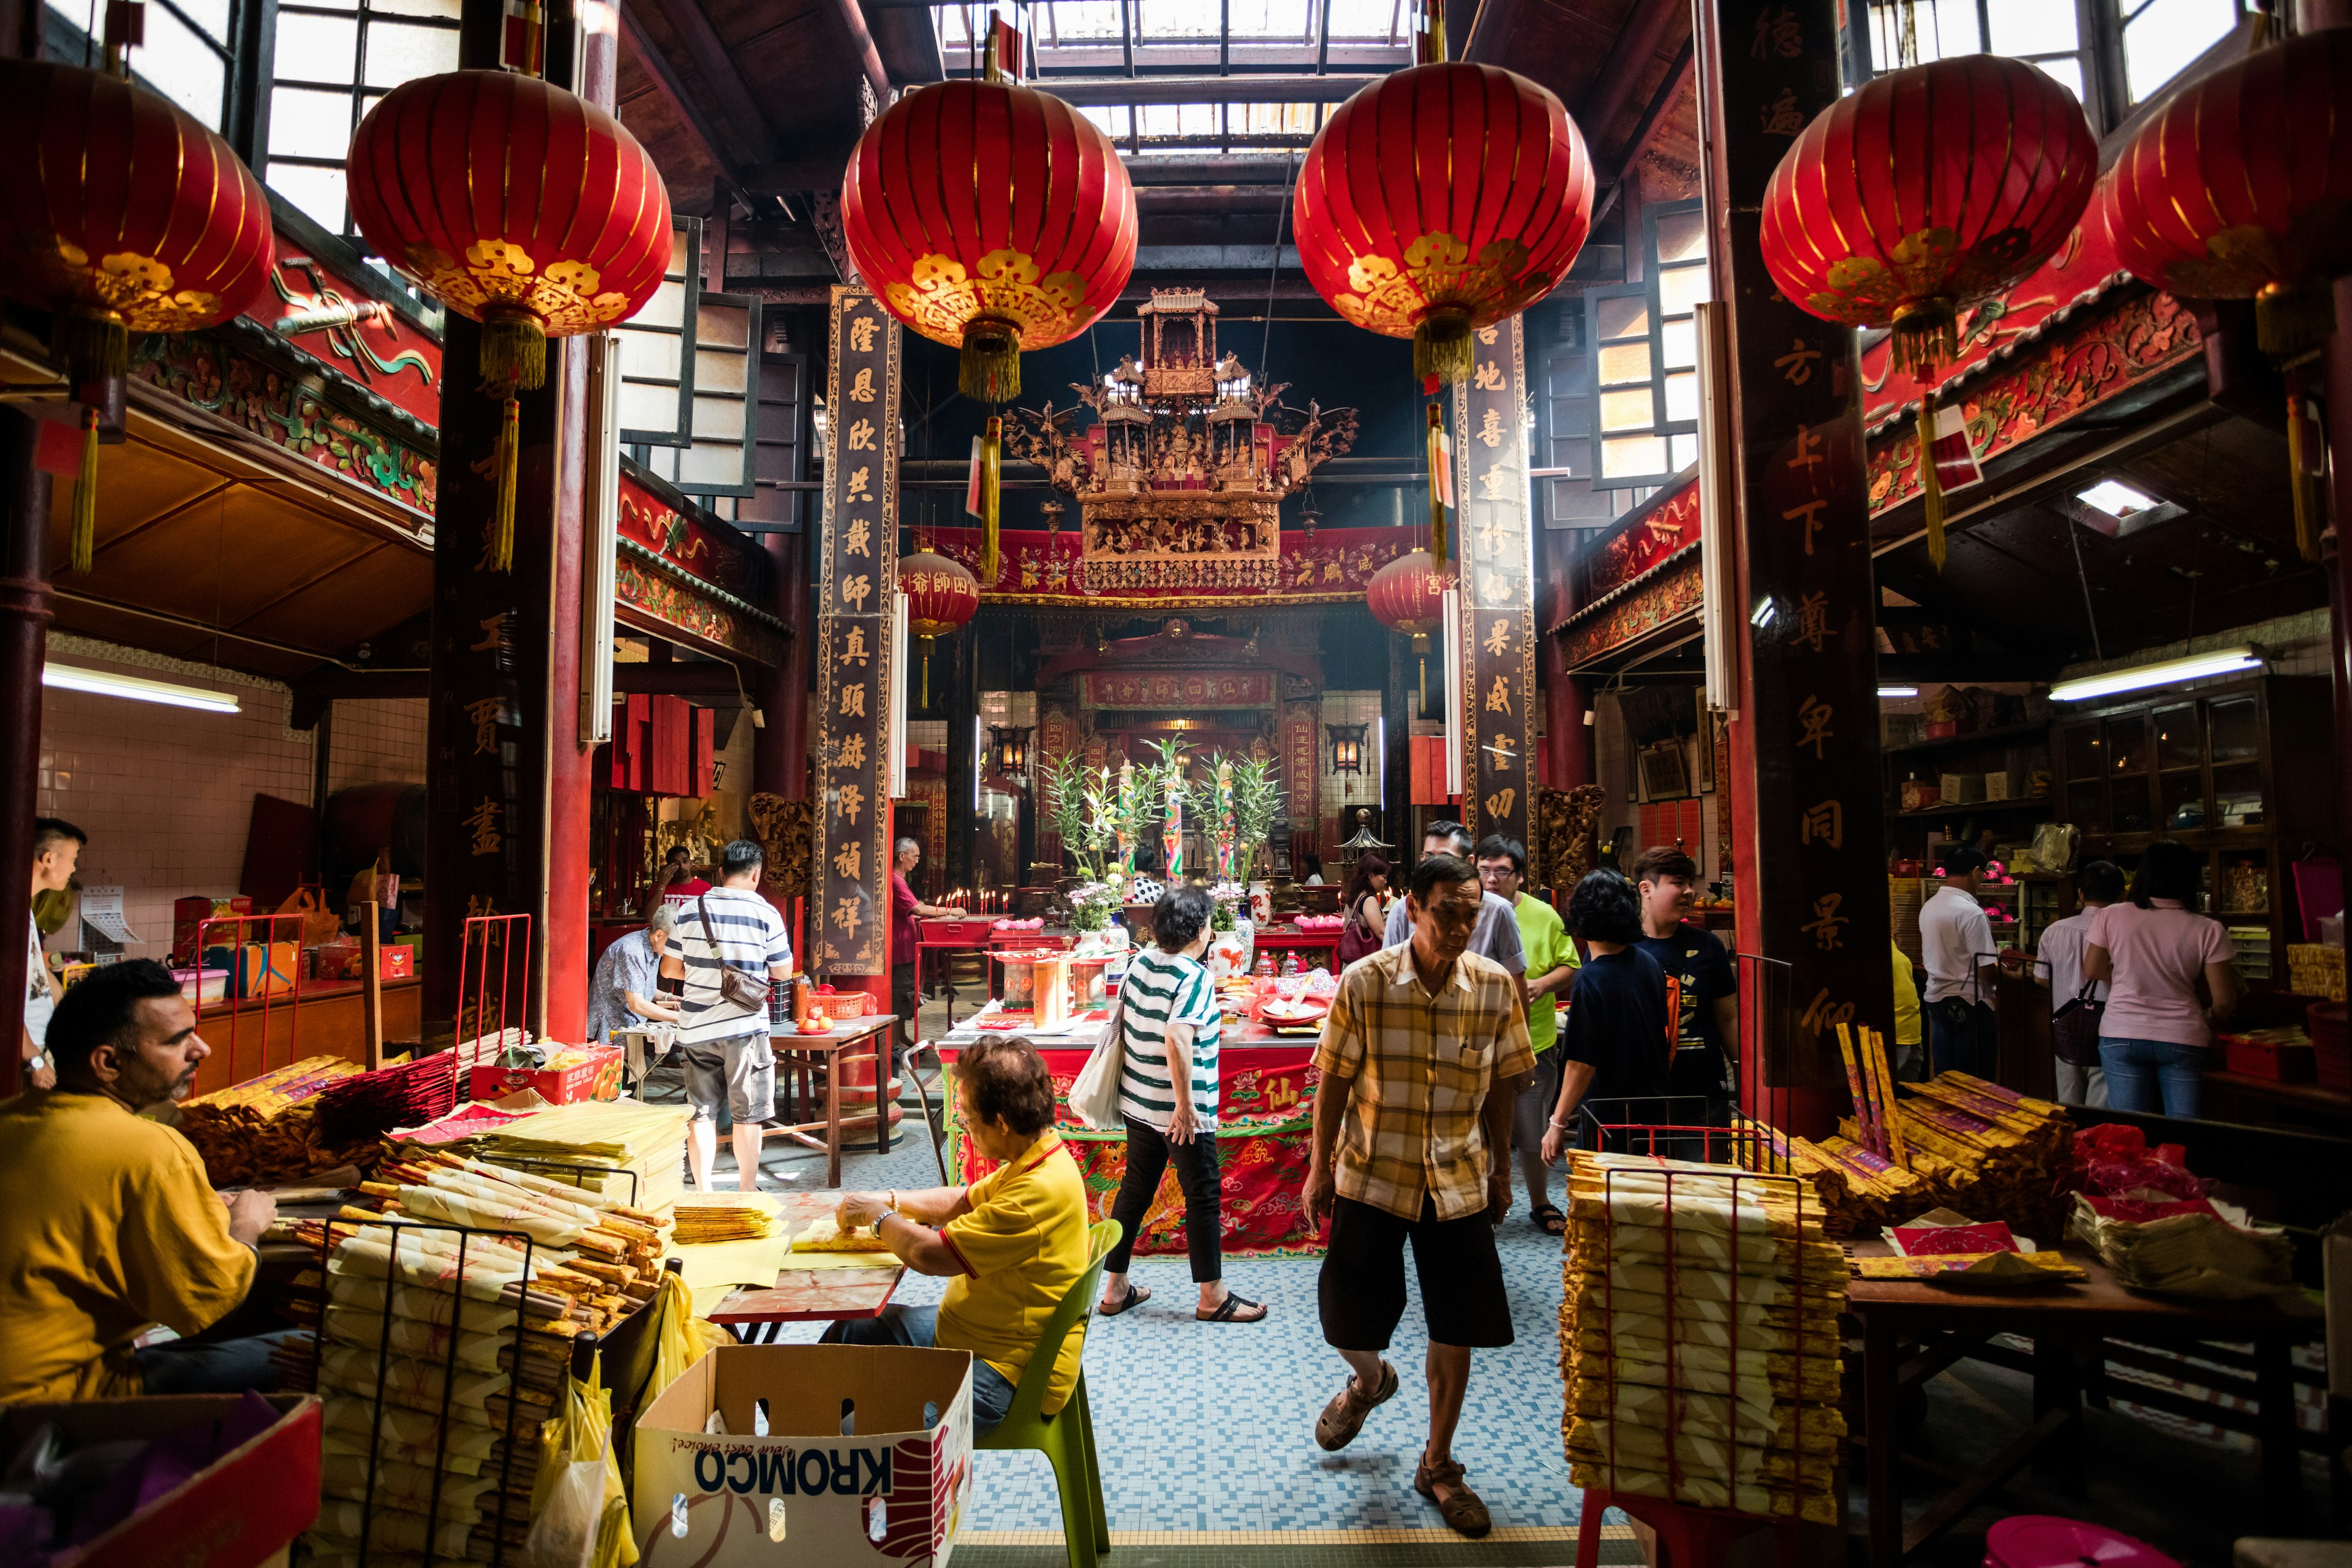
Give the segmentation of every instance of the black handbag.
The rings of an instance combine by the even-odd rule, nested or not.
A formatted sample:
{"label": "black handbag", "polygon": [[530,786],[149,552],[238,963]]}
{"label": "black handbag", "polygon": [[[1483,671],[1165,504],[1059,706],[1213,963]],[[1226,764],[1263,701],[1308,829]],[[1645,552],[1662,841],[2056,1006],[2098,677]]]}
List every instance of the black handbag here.
{"label": "black handbag", "polygon": [[2098,983],[2085,980],[2078,995],[2057,1009],[2053,1017],[2052,1029],[2054,1056],[2061,1061],[2074,1067],[2085,1068],[2100,1066],[2099,1039],[2105,1004],[2093,995]]}

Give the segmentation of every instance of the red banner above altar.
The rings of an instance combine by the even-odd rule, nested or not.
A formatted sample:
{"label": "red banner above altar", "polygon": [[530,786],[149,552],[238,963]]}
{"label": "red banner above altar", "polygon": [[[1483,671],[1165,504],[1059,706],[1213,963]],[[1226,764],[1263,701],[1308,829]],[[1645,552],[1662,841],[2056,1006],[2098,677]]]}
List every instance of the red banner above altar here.
{"label": "red banner above altar", "polygon": [[[1082,588],[1079,568],[1082,541],[1074,531],[1050,535],[1008,531],[1003,536],[1002,568],[995,584],[982,584],[983,603],[1119,605],[1140,609],[1197,606],[1203,602],[1244,602],[1259,605],[1322,604],[1361,599],[1370,578],[1391,560],[1414,547],[1418,535],[1410,528],[1321,529],[1311,541],[1297,531],[1282,534],[1276,584],[1270,587],[1212,584],[1172,591],[1157,587]],[[932,535],[932,549],[977,571],[981,557],[981,531],[976,529],[941,529]]]}

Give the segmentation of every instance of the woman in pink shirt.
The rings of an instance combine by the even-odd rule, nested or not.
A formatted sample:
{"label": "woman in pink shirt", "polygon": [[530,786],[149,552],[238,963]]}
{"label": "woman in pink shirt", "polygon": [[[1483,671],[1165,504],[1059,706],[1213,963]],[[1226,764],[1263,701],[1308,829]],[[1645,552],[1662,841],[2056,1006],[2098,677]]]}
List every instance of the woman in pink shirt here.
{"label": "woman in pink shirt", "polygon": [[[2130,900],[2097,910],[2088,928],[2082,966],[2085,980],[2108,982],[2110,993],[2101,1022],[2100,1056],[2112,1109],[2192,1119],[2200,1115],[2202,1084],[2214,1026],[2227,1018],[2241,994],[2232,946],[2220,923],[2188,908],[2200,892],[2201,857],[2176,841],[2163,840],[2149,846],[2133,879]],[[2211,1005],[2200,1000],[2197,986],[2201,974]]]}

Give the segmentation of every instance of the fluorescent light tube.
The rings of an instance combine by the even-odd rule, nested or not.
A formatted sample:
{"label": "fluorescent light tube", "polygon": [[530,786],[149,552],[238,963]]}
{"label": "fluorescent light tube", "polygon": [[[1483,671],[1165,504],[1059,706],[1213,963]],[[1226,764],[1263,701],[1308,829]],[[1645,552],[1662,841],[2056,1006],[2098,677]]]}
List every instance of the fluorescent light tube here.
{"label": "fluorescent light tube", "polygon": [[2051,696],[2053,700],[2075,701],[2186,681],[2262,667],[2263,656],[2251,646],[2241,646],[2062,682],[2053,687]]}
{"label": "fluorescent light tube", "polygon": [[1906,699],[1916,698],[1918,694],[1918,689],[1915,686],[1904,685],[1879,685],[1876,689],[1877,696],[1881,699]]}
{"label": "fluorescent light tube", "polygon": [[46,687],[151,702],[216,713],[237,713],[240,710],[239,699],[233,693],[123,675],[97,669],[47,663],[43,668],[42,683]]}

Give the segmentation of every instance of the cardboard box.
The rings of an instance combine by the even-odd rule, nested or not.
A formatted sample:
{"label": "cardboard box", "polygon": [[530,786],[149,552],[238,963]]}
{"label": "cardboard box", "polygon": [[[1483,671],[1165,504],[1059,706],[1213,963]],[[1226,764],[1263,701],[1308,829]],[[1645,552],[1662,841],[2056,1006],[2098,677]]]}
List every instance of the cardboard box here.
{"label": "cardboard box", "polygon": [[[630,1492],[643,1568],[770,1568],[782,1561],[849,1568],[855,1564],[945,1565],[972,1484],[971,1357],[966,1352],[898,1347],[801,1344],[721,1347],[704,1357],[636,1416]],[[755,1436],[756,1405],[764,1406],[765,1436]],[[726,1435],[706,1433],[715,1411]]]}
{"label": "cardboard box", "polygon": [[380,978],[385,980],[412,978],[415,974],[415,948],[406,945],[381,947],[379,951]]}
{"label": "cardboard box", "polygon": [[[208,918],[251,915],[253,903],[249,897],[240,895],[230,897],[183,897],[174,901],[173,936],[170,954],[174,964],[188,965],[194,962],[200,924]],[[223,925],[206,934],[216,942],[228,939],[236,928]]]}
{"label": "cardboard box", "polygon": [[1989,772],[1983,777],[1983,798],[1990,803],[2022,798],[2024,795],[2024,774],[2022,769],[2011,769],[2000,772]]}
{"label": "cardboard box", "polygon": [[[275,1424],[230,1450],[86,1544],[54,1559],[79,1568],[253,1568],[283,1558],[288,1545],[316,1520],[320,1503],[320,1405],[313,1394],[259,1395],[279,1413]],[[100,1443],[165,1438],[231,1416],[246,1395],[170,1395],[57,1404],[25,1404],[0,1408],[0,1447],[13,1455],[39,1426],[55,1422],[76,1449]]]}
{"label": "cardboard box", "polygon": [[1974,773],[1945,773],[1940,775],[1939,789],[1941,804],[1948,805],[1981,803],[1985,798],[1985,776]]}
{"label": "cardboard box", "polygon": [[610,1101],[618,1099],[625,1052],[618,1047],[566,1047],[541,1068],[509,1068],[491,1062],[470,1068],[467,1097],[472,1100],[496,1100],[528,1087],[551,1104],[565,1104],[594,1100]]}

